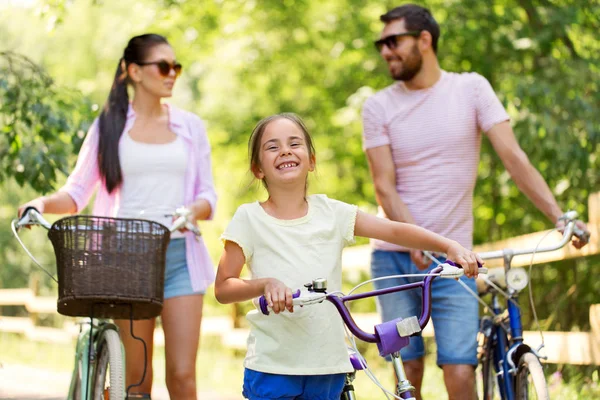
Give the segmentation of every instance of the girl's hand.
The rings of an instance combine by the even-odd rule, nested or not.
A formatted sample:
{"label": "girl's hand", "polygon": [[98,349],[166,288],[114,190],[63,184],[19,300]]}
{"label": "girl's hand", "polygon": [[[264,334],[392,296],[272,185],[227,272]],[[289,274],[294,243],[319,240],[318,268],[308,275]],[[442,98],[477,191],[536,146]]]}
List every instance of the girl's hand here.
{"label": "girl's hand", "polygon": [[483,265],[483,262],[479,256],[475,253],[462,247],[459,243],[453,242],[446,251],[448,259],[453,261],[456,263],[461,265],[464,270],[465,275],[470,278],[476,278],[478,275],[478,262]]}
{"label": "girl's hand", "polygon": [[293,312],[292,294],[292,290],[280,281],[271,277],[267,282],[264,288],[264,295],[269,307],[270,307],[276,315],[286,309],[290,312]]}

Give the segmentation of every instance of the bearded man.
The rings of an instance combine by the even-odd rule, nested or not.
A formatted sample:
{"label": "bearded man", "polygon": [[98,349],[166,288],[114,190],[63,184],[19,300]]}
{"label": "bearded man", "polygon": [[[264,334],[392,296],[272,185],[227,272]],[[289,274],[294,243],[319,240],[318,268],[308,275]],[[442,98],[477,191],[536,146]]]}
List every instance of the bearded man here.
{"label": "bearded man", "polygon": [[[519,189],[556,225],[563,214],[547,184],[517,143],[507,113],[487,80],[477,73],[454,73],[441,70],[437,57],[440,28],[428,9],[416,5],[408,4],[393,9],[380,17],[384,25],[380,38],[375,44],[382,57],[387,63],[391,76],[396,82],[366,100],[363,110],[363,146],[367,155],[381,215],[392,220],[416,224],[457,241],[466,248],[471,248],[473,228],[472,201],[478,166],[482,133],[486,135]],[[454,280],[438,279],[433,282],[432,316],[437,347],[437,363],[442,369],[449,399],[476,399],[475,376],[478,322],[478,302]],[[375,240],[372,244],[371,270],[374,278],[391,275],[424,273],[435,266],[418,250],[404,248]],[[421,301],[419,292],[413,290],[379,297],[378,307],[384,321],[420,314]],[[422,337],[411,337],[410,345],[401,351],[408,378],[416,388],[419,400],[423,375],[425,350]],[[419,280],[419,278],[375,281],[377,289]],[[475,291],[475,280],[464,278],[464,283]],[[579,227],[586,230],[585,225],[578,220]],[[576,241],[574,245],[579,248],[584,244]]]}

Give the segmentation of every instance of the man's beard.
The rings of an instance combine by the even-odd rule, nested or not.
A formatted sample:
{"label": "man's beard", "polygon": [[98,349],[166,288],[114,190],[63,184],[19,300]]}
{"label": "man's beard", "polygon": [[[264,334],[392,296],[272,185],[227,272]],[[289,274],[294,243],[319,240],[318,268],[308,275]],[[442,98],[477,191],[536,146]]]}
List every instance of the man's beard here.
{"label": "man's beard", "polygon": [[420,53],[416,44],[415,44],[412,49],[410,56],[405,59],[402,63],[402,68],[400,72],[396,73],[392,71],[392,79],[399,81],[409,81],[413,79],[420,71],[422,67],[422,57]]}

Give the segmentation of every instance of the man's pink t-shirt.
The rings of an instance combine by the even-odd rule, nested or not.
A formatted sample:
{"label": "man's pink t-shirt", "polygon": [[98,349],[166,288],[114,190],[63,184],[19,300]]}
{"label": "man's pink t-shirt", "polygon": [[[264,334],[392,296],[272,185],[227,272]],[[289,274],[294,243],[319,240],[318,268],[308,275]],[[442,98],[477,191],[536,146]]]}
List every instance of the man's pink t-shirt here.
{"label": "man's pink t-shirt", "polygon": [[[482,132],[486,132],[498,123],[509,120],[507,113],[487,80],[477,73],[450,73],[442,70],[441,78],[431,87],[421,90],[408,90],[403,82],[398,82],[378,92],[366,101],[363,108],[363,148],[367,149],[389,145],[396,169],[396,187],[401,199],[407,206],[417,225],[457,241],[467,248],[472,248],[473,220],[473,192],[476,180]],[[392,251],[406,251],[405,248],[373,239],[373,248]],[[380,216],[385,215],[380,207]]]}

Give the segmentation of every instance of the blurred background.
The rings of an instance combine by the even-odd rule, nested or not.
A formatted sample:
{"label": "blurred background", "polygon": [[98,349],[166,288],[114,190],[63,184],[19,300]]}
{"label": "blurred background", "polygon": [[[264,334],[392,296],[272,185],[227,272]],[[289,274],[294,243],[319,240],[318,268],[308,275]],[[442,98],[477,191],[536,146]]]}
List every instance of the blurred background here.
{"label": "blurred background", "polygon": [[[57,287],[29,261],[10,232],[9,224],[19,205],[39,194],[55,190],[63,184],[87,130],[106,100],[119,59],[130,37],[151,31],[167,36],[184,68],[169,102],[200,115],[205,120],[212,147],[213,168],[219,201],[215,220],[201,225],[215,263],[222,249],[218,238],[239,204],[266,197],[248,172],[247,140],[256,121],[271,114],[289,111],[303,116],[313,136],[317,153],[317,171],[311,179],[309,191],[356,204],[366,212],[375,212],[376,202],[361,139],[361,106],[368,96],[392,83],[384,63],[372,44],[382,28],[379,16],[402,1],[309,0],[0,0],[0,289],[29,288],[38,296],[55,297]],[[429,8],[442,28],[438,54],[442,68],[449,71],[475,71],[488,78],[508,111],[519,143],[549,184],[563,209],[575,209],[587,220],[590,194],[600,191],[600,91],[600,3],[596,0],[432,0],[416,2]],[[591,331],[589,306],[600,301],[600,283],[594,276],[600,260],[597,248],[583,257],[560,260],[531,271],[536,305],[544,331]],[[474,204],[475,244],[483,244],[553,227],[519,192],[484,136]],[[238,396],[242,373],[243,341],[231,339],[233,328],[244,328],[243,315],[248,306],[219,306],[210,293],[206,297],[203,343],[199,361],[200,385],[222,395]],[[7,332],[0,321],[0,364],[31,367],[44,371],[69,372],[73,353],[71,339],[50,340],[43,334],[36,340],[22,332]],[[555,398],[599,398],[599,369],[597,365],[549,364],[546,369]],[[49,312],[31,316],[25,306],[0,306],[0,316],[33,318],[35,326],[61,328],[70,320]],[[53,252],[42,231],[26,232],[26,243],[44,264],[53,268]],[[444,398],[441,374],[431,357],[427,390],[431,398]],[[345,277],[348,285],[369,277],[366,265]],[[382,380],[392,378],[371,349],[367,351]],[[382,398],[365,380],[362,398]],[[524,306],[525,328],[533,329],[528,306]],[[374,303],[367,303],[356,311],[374,314]],[[164,378],[157,366],[157,385]],[[0,398],[3,383],[0,368]]]}

